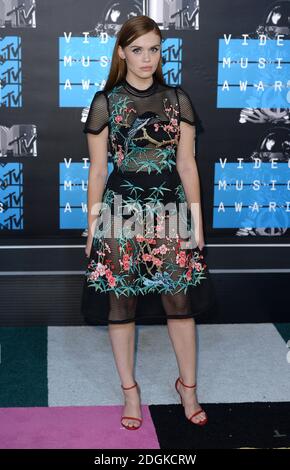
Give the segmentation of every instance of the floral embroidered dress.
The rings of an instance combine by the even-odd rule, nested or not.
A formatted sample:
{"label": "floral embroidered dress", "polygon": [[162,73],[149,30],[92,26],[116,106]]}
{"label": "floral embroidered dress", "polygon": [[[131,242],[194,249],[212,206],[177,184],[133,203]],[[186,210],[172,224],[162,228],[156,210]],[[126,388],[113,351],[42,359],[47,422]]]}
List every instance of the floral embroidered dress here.
{"label": "floral embroidered dress", "polygon": [[[107,317],[107,323],[123,323],[135,320],[135,314],[127,308],[126,297],[137,296],[142,298],[148,294],[162,295],[162,303],[168,318],[183,318],[192,317],[203,310],[203,304],[196,298],[193,306],[190,299],[195,296],[195,289],[199,286],[198,298],[202,298],[200,290],[206,277],[206,265],[198,247],[186,248],[177,230],[170,231],[170,220],[182,220],[185,227],[190,228],[190,211],[184,208],[186,199],[181,180],[176,168],[176,155],[180,134],[180,121],[184,121],[195,127],[195,110],[187,93],[179,86],[175,87],[159,83],[154,76],[152,85],[144,90],[136,89],[124,79],[108,91],[97,91],[93,97],[83,132],[87,133],[98,134],[108,125],[109,137],[108,143],[113,163],[113,171],[109,174],[103,196],[102,205],[94,234],[93,243],[85,275],[87,286],[94,289],[96,294],[106,294],[110,301]],[[145,210],[152,223],[147,231],[135,231],[133,236],[124,225],[129,221],[131,230],[145,221]],[[171,207],[166,213],[158,211],[158,207]],[[123,222],[122,230],[116,217]],[[170,296],[175,296],[174,302],[170,302]],[[132,216],[134,216],[135,224],[132,228]]]}

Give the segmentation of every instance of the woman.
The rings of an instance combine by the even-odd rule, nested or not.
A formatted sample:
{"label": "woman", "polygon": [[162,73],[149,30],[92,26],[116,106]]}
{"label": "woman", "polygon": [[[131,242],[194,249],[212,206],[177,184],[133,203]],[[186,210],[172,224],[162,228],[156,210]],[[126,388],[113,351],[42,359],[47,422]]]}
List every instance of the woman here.
{"label": "woman", "polygon": [[[194,110],[189,97],[182,88],[166,85],[162,75],[161,46],[162,36],[157,24],[146,15],[128,19],[119,32],[113,53],[111,69],[105,88],[94,95],[84,129],[87,134],[90,159],[88,187],[88,218],[89,232],[85,253],[90,259],[86,273],[88,283],[99,292],[107,292],[110,300],[109,334],[125,400],[121,424],[127,429],[137,430],[142,424],[140,389],[134,378],[135,309],[138,295],[154,292],[160,293],[167,318],[167,326],[177,359],[180,375],[174,384],[185,410],[185,415],[193,424],[204,425],[207,421],[207,416],[198,403],[195,393],[195,325],[188,290],[203,282],[205,269],[200,252],[204,246],[198,172],[194,156],[195,124]],[[160,215],[153,211],[153,231],[129,236],[116,231],[117,217],[123,208],[138,208],[135,222],[140,223],[140,213],[153,202],[158,209],[163,205],[173,203],[188,203],[186,211],[194,223],[195,249],[184,247],[181,242],[188,241],[188,237],[172,235],[169,224],[183,211],[173,209],[170,214]],[[108,141],[113,158],[114,169],[107,180],[107,147]],[[112,202],[118,196],[122,198],[117,205]],[[122,221],[128,221],[127,215],[123,210]],[[161,227],[167,231],[160,235]],[[113,217],[106,218],[108,211]]]}

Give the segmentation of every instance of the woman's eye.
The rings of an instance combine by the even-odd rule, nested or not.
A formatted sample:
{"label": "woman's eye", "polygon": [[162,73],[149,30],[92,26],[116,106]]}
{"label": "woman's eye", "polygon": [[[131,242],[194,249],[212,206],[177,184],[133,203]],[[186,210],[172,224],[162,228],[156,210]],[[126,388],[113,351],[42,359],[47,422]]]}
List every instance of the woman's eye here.
{"label": "woman's eye", "polygon": [[[139,52],[141,50],[139,49],[135,49],[133,50],[134,54],[135,52]],[[158,51],[158,48],[154,47],[150,50],[153,50]]]}

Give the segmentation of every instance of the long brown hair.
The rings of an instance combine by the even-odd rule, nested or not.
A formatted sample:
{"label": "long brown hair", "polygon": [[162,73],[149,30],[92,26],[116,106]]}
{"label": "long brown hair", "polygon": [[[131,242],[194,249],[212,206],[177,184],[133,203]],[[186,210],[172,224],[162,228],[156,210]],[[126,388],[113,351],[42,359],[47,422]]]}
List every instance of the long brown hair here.
{"label": "long brown hair", "polygon": [[[126,61],[120,58],[118,52],[119,45],[123,48],[127,46],[141,36],[153,30],[160,38],[162,42],[162,34],[156,22],[151,18],[145,15],[138,15],[140,16],[132,17],[123,24],[117,35],[117,39],[114,47],[109,75],[103,90],[109,90],[111,89],[125,78],[127,74],[127,68]],[[161,56],[156,70],[153,75],[160,84],[165,84],[165,82],[162,71],[162,56]]]}

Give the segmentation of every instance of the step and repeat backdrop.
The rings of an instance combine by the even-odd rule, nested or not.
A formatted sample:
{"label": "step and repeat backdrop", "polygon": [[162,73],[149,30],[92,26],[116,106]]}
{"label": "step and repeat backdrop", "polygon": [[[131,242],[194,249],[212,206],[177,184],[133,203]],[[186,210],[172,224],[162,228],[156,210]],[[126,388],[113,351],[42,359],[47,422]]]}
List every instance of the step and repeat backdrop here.
{"label": "step and repeat backdrop", "polygon": [[[101,0],[0,0],[0,106],[0,238],[17,238],[42,237],[77,238],[87,236],[87,184],[89,160],[86,138],[82,131],[93,95],[104,86],[109,71],[111,55],[119,29],[129,17],[146,14],[158,23],[163,35],[162,50],[164,76],[168,84],[182,86],[190,95],[198,117],[196,156],[200,175],[206,235],[207,241],[222,240],[229,243],[243,237],[243,243],[265,240],[273,242],[289,239],[290,181],[290,1],[246,0],[135,0],[129,1]],[[109,173],[112,169],[112,157],[109,153]]]}

